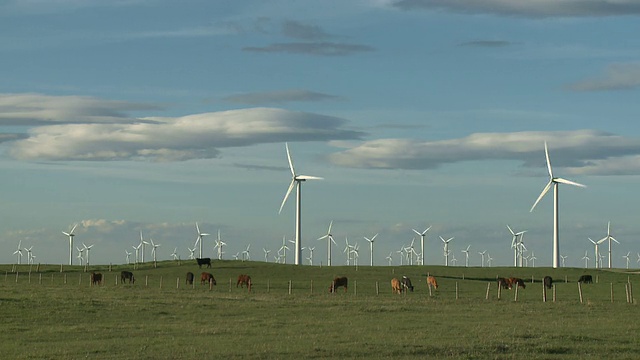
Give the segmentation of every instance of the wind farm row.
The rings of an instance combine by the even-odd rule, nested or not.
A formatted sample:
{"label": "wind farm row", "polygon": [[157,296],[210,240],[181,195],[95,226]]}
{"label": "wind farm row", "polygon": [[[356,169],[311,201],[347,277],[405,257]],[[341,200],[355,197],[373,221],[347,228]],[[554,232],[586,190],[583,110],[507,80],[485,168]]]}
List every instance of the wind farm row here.
{"label": "wind farm row", "polygon": [[[302,215],[302,183],[308,180],[323,180],[320,176],[301,175],[296,172],[289,145],[285,143],[288,166],[291,173],[291,180],[277,214],[281,214],[292,192],[296,190],[295,220],[294,237],[290,241],[284,236],[280,247],[275,250],[262,246],[262,252],[266,262],[287,263],[292,261],[297,265],[336,265],[335,249],[338,245],[333,233],[334,220],[330,221],[326,234],[316,238],[312,235],[304,234],[304,239],[315,239],[319,241],[326,241],[326,261],[314,261],[315,243],[309,242],[303,246]],[[392,251],[385,257],[386,265],[428,265],[427,255],[441,252],[443,261],[430,261],[433,265],[456,266],[493,266],[496,260],[483,244],[464,244],[458,251],[451,248],[455,238],[438,235],[442,249],[434,249],[435,245],[427,243],[427,235],[433,226],[429,226],[423,230],[407,229],[415,235],[409,243],[401,245],[399,250]],[[569,185],[584,188],[583,184],[555,176],[552,169],[547,143],[544,142],[544,151],[549,180],[529,211],[532,212],[549,191],[553,187],[553,227],[552,264],[553,268],[564,267],[569,256],[575,260],[579,258],[578,254],[561,254],[560,249],[558,198],[559,184]],[[209,257],[221,260],[227,258],[239,260],[251,260],[251,243],[245,240],[243,246],[237,241],[233,241],[236,252],[227,254],[227,242],[223,240],[220,228],[212,243],[212,249],[205,249],[205,238],[212,234],[202,231],[197,221],[195,222],[196,238],[192,246],[187,246],[188,254],[185,259]],[[592,259],[595,268],[603,268],[603,260],[608,261],[608,268],[613,267],[612,245],[621,243],[611,235],[611,225],[609,221],[606,236],[596,241],[590,238],[586,239],[594,246],[593,259],[587,250],[582,259],[588,267]],[[506,228],[511,236],[510,248],[513,252],[513,267],[536,266],[537,257],[532,249],[528,249],[524,241],[525,230],[514,231],[508,224]],[[140,229],[140,241],[123,250],[126,263],[144,263],[147,249],[151,251],[150,255],[155,263],[158,257],[158,248],[162,245],[150,238],[145,239]],[[73,265],[75,259],[82,265],[90,265],[90,253],[95,244],[74,246],[75,231],[78,225],[74,224],[69,230],[61,232],[69,240],[68,259],[69,265]],[[358,241],[350,240],[346,235],[344,239],[345,247],[338,249],[341,257],[340,264],[360,266],[361,249]],[[34,263],[36,257],[33,252],[33,245],[23,249],[21,240],[13,253],[16,257],[16,263],[21,264],[25,252],[29,264]],[[368,245],[368,266],[374,266],[374,258],[381,255],[374,252],[374,245],[378,239],[379,233],[361,237]],[[181,260],[184,247],[175,247],[170,257],[175,260]],[[602,255],[599,246],[608,242],[608,256]],[[629,268],[631,251],[623,257]],[[464,262],[459,263],[455,253],[464,257]],[[54,263],[48,259],[39,259],[49,263]],[[416,235],[420,241],[416,247]],[[504,257],[501,262],[506,263]]]}

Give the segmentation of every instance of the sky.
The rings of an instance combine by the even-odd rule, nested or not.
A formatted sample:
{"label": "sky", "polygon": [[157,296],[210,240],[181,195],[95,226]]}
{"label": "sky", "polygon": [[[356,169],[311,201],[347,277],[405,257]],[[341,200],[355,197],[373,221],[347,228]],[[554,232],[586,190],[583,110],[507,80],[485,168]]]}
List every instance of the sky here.
{"label": "sky", "polygon": [[[483,250],[496,266],[513,265],[512,237],[506,226],[525,233],[526,256],[535,255],[535,266],[552,266],[552,192],[529,211],[549,179],[543,146],[546,141],[554,175],[583,184],[586,188],[560,184],[560,251],[569,267],[585,267],[585,251],[594,267],[594,247],[589,240],[605,238],[609,221],[613,238],[613,267],[626,267],[625,255],[629,252],[629,267],[639,267],[640,147],[640,39],[636,36],[640,5],[636,0],[534,0],[523,2],[500,0],[460,0],[190,1],[186,3],[166,0],[2,0],[0,12],[0,263],[17,263],[19,246],[26,264],[28,247],[36,263],[68,264],[69,239],[62,233],[76,225],[74,247],[91,246],[91,264],[126,263],[126,254],[144,238],[155,242],[157,259],[188,258],[197,236],[196,221],[205,235],[203,256],[217,257],[213,244],[219,230],[226,260],[248,248],[251,259],[273,261],[284,240],[295,237],[295,193],[280,207],[291,180],[285,142],[289,147],[296,173],[324,178],[302,183],[302,244],[305,265],[313,248],[313,265],[327,262],[327,240],[319,240],[332,221],[333,265],[346,264],[345,241],[359,246],[359,265],[370,264],[370,246],[364,238],[376,235],[372,257],[375,265],[400,265],[400,250],[415,240],[415,251],[420,252],[420,239],[411,229],[426,232],[425,265],[444,265],[442,239],[455,238],[448,244],[457,266],[465,264],[463,250],[470,246],[469,266],[481,266]],[[148,246],[144,260],[153,259]]]}

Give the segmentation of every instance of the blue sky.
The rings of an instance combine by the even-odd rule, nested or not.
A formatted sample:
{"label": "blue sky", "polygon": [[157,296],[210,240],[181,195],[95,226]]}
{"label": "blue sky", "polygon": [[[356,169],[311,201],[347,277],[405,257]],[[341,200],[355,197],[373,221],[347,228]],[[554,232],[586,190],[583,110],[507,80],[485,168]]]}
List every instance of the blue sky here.
{"label": "blue sky", "polygon": [[[62,233],[77,223],[75,245],[92,244],[91,263],[121,263],[139,240],[139,231],[159,244],[158,259],[168,259],[175,248],[183,260],[196,239],[195,221],[208,233],[222,232],[227,260],[250,245],[252,259],[263,259],[266,248],[271,262],[283,239],[294,237],[295,200],[291,197],[280,215],[278,209],[291,179],[284,146],[287,141],[298,173],[325,177],[303,184],[303,247],[315,246],[314,263],[326,262],[326,241],[317,241],[333,220],[334,264],[345,263],[345,238],[360,244],[360,264],[369,264],[368,244],[363,238],[379,233],[374,246],[374,264],[384,264],[391,251],[394,265],[400,262],[396,252],[427,227],[426,264],[444,264],[442,238],[456,237],[449,245],[460,266],[465,261],[461,250],[471,245],[470,265],[480,265],[479,251],[488,251],[495,265],[512,265],[511,237],[505,225],[527,232],[524,243],[535,253],[537,266],[551,266],[552,198],[549,193],[532,212],[528,211],[548,181],[543,144],[547,142],[555,175],[588,185],[587,189],[560,186],[560,244],[567,266],[583,266],[585,250],[593,260],[593,247],[587,238],[604,238],[609,220],[614,238],[613,266],[625,267],[624,255],[631,251],[631,266],[637,266],[640,156],[639,132],[640,40],[634,35],[640,10],[638,1],[540,0],[516,3],[504,0],[465,0],[249,1],[235,2],[140,0],[103,1],[83,0],[7,0],[0,2],[0,218],[0,263],[14,263],[16,246],[32,249],[38,263],[68,263],[68,241]],[[214,257],[213,237],[205,237],[205,255]]]}

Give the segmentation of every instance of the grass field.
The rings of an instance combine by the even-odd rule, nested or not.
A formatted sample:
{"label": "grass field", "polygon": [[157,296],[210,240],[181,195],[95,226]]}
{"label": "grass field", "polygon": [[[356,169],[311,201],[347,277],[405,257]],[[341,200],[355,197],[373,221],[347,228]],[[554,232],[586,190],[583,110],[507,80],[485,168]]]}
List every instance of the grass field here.
{"label": "grass field", "polygon": [[[226,358],[259,359],[353,358],[540,359],[637,359],[640,355],[638,307],[626,301],[625,283],[634,283],[638,276],[632,272],[576,269],[520,268],[473,268],[426,266],[382,267],[319,267],[284,265],[259,262],[215,261],[211,270],[218,283],[212,290],[198,283],[193,287],[184,285],[185,272],[190,271],[198,274],[202,271],[194,263],[166,261],[154,268],[148,263],[135,270],[130,267],[94,267],[105,275],[104,285],[96,287],[89,286],[89,274],[76,267],[41,266],[38,273],[34,265],[30,276],[26,265],[19,266],[17,276],[12,265],[0,265],[0,316],[3,332],[0,349],[3,359],[200,359]],[[496,276],[516,276],[527,280],[527,288],[519,290],[517,303],[512,290],[503,290],[501,300],[497,299]],[[416,291],[405,295],[391,295],[390,278],[408,275],[413,281]],[[545,274],[556,280],[557,301],[542,302],[542,278]],[[349,276],[349,291],[327,292],[332,277]],[[235,280],[241,272],[251,275],[254,285],[251,293],[235,287]],[[576,278],[585,273],[592,274],[597,283],[583,285],[583,304],[579,300]],[[115,284],[122,269],[132,270],[136,276],[136,284]],[[437,276],[440,287],[430,296],[424,280],[427,273]],[[484,299],[490,282],[490,299]]]}

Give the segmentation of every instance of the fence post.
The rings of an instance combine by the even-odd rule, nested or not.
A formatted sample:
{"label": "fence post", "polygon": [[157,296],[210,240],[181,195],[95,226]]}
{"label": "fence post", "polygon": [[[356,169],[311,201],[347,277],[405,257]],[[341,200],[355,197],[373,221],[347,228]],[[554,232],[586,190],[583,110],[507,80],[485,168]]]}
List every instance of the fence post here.
{"label": "fence post", "polygon": [[490,285],[492,283],[488,282],[487,287],[486,293],[485,300],[488,300],[489,299]]}
{"label": "fence post", "polygon": [[553,296],[552,294],[554,304],[556,301],[556,284],[553,284],[552,291],[553,289]]}
{"label": "fence post", "polygon": [[178,277],[177,276],[176,283],[176,289],[179,289],[180,278]]}
{"label": "fence post", "polygon": [[310,283],[310,293],[313,294],[313,280],[311,280]]}
{"label": "fence post", "polygon": [[20,272],[16,271],[16,278],[15,282],[18,283],[18,279],[19,273]]}
{"label": "fence post", "polygon": [[515,290],[514,301],[517,302],[518,298],[518,286],[516,283]]}
{"label": "fence post", "polygon": [[163,278],[164,277],[160,276],[160,284],[159,288],[162,289],[162,286]]}
{"label": "fence post", "polygon": [[232,278],[230,278],[229,281],[229,292],[232,292]]}
{"label": "fence post", "polygon": [[501,300],[501,291],[502,287],[500,283],[498,285],[497,295],[497,299],[500,300]]}
{"label": "fence post", "polygon": [[148,275],[146,275],[145,278],[145,286],[148,286]]}
{"label": "fence post", "polygon": [[[432,285],[428,283],[429,296],[432,297]],[[456,283],[456,289],[457,287],[457,281]]]}
{"label": "fence post", "polygon": [[613,283],[610,283],[610,289],[611,299],[611,303],[614,303],[614,296],[613,287]]}
{"label": "fence post", "polygon": [[267,283],[267,293],[271,292],[270,291],[270,281],[268,278]]}
{"label": "fence post", "polygon": [[459,291],[458,282],[456,282],[455,285],[455,299],[458,300],[459,296]]}
{"label": "fence post", "polygon": [[82,275],[82,273],[79,273],[79,280],[78,284],[81,285]]}
{"label": "fence post", "polygon": [[39,273],[39,284],[42,284],[42,273]]}
{"label": "fence post", "polygon": [[292,291],[292,282],[293,281],[289,280],[288,289],[288,294],[291,295]]}
{"label": "fence post", "polygon": [[354,280],[354,296],[358,295],[357,294],[357,280]]}
{"label": "fence post", "polygon": [[547,293],[546,291],[547,289],[544,283],[544,281],[542,285],[543,293],[543,302],[546,302],[547,300]]}
{"label": "fence post", "polygon": [[582,293],[581,282],[578,282],[579,299],[581,304],[583,303],[583,295]]}
{"label": "fence post", "polygon": [[376,281],[376,295],[379,295],[379,283],[380,282]]}
{"label": "fence post", "polygon": [[626,297],[627,303],[630,303],[630,296],[629,287],[629,283],[626,283],[625,285]]}

